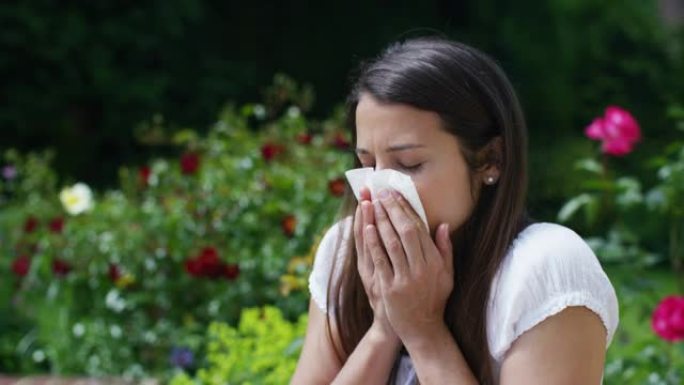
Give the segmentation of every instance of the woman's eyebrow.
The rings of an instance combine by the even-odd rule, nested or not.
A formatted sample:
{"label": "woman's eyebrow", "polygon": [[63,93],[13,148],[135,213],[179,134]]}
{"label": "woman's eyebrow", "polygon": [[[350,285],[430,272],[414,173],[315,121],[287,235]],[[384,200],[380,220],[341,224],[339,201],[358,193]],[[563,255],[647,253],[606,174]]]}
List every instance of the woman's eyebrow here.
{"label": "woman's eyebrow", "polygon": [[[424,145],[416,144],[402,144],[400,145],[396,145],[388,147],[385,151],[388,152],[393,152],[405,150],[409,149],[425,147]],[[355,150],[357,154],[369,154],[369,151],[365,149],[358,147]]]}

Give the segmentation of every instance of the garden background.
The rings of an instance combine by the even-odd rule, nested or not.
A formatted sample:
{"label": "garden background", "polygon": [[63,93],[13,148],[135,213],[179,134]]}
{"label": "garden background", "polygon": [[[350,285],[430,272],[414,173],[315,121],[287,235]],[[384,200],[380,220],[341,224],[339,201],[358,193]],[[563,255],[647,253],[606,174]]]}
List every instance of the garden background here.
{"label": "garden background", "polygon": [[353,155],[341,108],[355,63],[378,53],[390,41],[437,31],[491,53],[509,75],[522,100],[530,131],[530,212],[536,220],[563,222],[588,240],[615,286],[620,302],[620,326],[607,355],[605,384],[681,384],[684,377],[684,173],[684,1],[501,0],[461,1],[349,1],[345,2],[176,0],[107,2],[30,0],[0,3],[0,373],[17,377],[44,374],[169,381],[175,384],[285,384],[296,363],[306,322],[307,278],[318,241],[336,214]]}

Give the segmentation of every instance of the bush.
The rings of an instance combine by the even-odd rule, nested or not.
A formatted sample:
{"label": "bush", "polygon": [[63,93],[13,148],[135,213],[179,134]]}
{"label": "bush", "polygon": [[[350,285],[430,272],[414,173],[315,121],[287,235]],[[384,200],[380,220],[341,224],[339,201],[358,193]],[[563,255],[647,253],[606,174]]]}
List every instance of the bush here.
{"label": "bush", "polygon": [[78,184],[58,192],[56,179],[49,165],[50,155],[21,155],[12,151],[4,154],[3,199],[0,214],[0,246],[3,257],[0,268],[8,279],[0,281],[3,311],[27,326],[20,334],[2,335],[0,356],[36,363],[36,367],[0,364],[0,372],[48,369],[54,373],[121,374],[131,378],[158,374],[170,370],[169,356],[183,349],[198,352],[206,326],[215,320],[235,324],[243,308],[269,304],[280,308],[286,318],[293,319],[306,310],[308,295],[304,283],[317,239],[332,222],[346,185],[342,172],[350,167],[349,144],[341,128],[339,114],[323,122],[308,121],[296,106],[285,107],[280,115],[269,114],[270,106],[248,105],[238,108],[227,106],[204,138],[187,129],[162,140],[182,148],[180,158],[156,159],[145,166],[121,168],[119,189],[90,192],[86,185]]}
{"label": "bush", "polygon": [[173,378],[170,385],[210,385],[235,384],[256,384],[273,385],[285,383],[293,374],[301,348],[306,329],[307,318],[304,314],[294,323],[284,319],[279,309],[271,306],[260,308],[244,309],[238,327],[234,328],[224,323],[212,323],[208,330],[207,368],[199,369],[194,379],[184,372]]}

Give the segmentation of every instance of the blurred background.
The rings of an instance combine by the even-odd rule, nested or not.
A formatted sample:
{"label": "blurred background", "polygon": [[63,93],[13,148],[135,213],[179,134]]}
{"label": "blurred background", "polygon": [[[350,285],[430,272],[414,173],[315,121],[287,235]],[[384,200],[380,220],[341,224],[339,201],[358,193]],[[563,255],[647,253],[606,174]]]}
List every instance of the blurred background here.
{"label": "blurred background", "polygon": [[[684,292],[684,2],[679,0],[421,1],[223,1],[201,0],[133,1],[65,1],[33,0],[0,3],[0,372],[10,376],[47,375],[110,377],[204,384],[219,378],[232,383],[287,383],[301,346],[308,296],[306,283],[317,241],[334,219],[346,183],[342,176],[353,160],[341,110],[353,68],[394,40],[437,32],[482,49],[498,61],[520,94],[530,133],[530,212],[537,220],[567,223],[590,243],[619,293],[622,325],[608,353],[606,384],[678,384],[684,382],[684,322]],[[617,152],[607,133],[616,116],[630,124],[613,127],[623,147]],[[641,139],[626,138],[636,130]]]}

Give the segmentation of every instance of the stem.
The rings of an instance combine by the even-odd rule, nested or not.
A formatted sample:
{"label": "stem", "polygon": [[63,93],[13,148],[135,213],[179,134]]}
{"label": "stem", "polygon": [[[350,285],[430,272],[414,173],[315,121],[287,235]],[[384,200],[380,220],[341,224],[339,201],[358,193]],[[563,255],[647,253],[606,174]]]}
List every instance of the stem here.
{"label": "stem", "polygon": [[[598,217],[601,218],[606,218],[610,217],[610,200],[609,195],[612,192],[610,188],[599,187],[601,195],[601,206],[603,214]],[[610,185],[608,177],[608,159],[605,154],[601,154],[601,178],[603,182],[605,182],[608,187]],[[596,228],[601,228],[603,225],[601,219],[597,219],[590,225]]]}
{"label": "stem", "polygon": [[677,284],[678,293],[684,292],[684,274],[682,274],[682,259],[680,253],[680,224],[676,214],[671,222],[670,231],[670,241],[669,250],[671,265],[674,271]]}
{"label": "stem", "polygon": [[669,341],[668,346],[667,352],[668,356],[668,369],[672,367],[672,360],[674,343]]}

